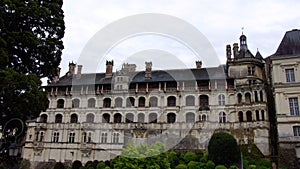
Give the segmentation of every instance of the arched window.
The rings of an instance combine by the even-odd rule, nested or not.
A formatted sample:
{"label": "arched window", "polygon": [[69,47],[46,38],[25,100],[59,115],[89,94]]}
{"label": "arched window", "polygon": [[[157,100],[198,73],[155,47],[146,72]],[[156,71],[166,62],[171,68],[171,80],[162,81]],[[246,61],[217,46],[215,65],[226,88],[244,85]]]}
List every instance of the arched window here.
{"label": "arched window", "polygon": [[186,99],[186,106],[195,106],[195,97],[193,96],[187,96]]}
{"label": "arched window", "polygon": [[116,113],[114,116],[114,123],[121,123],[122,119],[122,115],[120,113]]}
{"label": "arched window", "polygon": [[201,121],[203,122],[207,121],[207,115],[205,114],[204,113],[201,117]]}
{"label": "arched window", "polygon": [[145,119],[145,115],[143,113],[139,113],[138,116],[138,122],[140,123],[144,123]]}
{"label": "arched window", "polygon": [[57,102],[57,108],[64,108],[64,100],[62,99],[58,99]]}
{"label": "arched window", "polygon": [[119,138],[120,134],[118,133],[113,133],[113,138],[112,142],[115,143],[119,143]]}
{"label": "arched window", "polygon": [[115,99],[115,107],[119,108],[122,107],[122,102],[123,102],[122,98],[119,97]]}
{"label": "arched window", "polygon": [[75,141],[75,133],[73,132],[72,131],[69,135],[69,143],[74,143]]}
{"label": "arched window", "polygon": [[219,123],[226,123],[226,116],[225,112],[220,112],[219,115]]}
{"label": "arched window", "polygon": [[247,118],[247,122],[252,122],[252,112],[251,111],[247,111],[246,114]]}
{"label": "arched window", "polygon": [[88,133],[87,142],[90,143],[92,142],[92,133],[90,132]]}
{"label": "arched window", "polygon": [[247,92],[245,95],[245,102],[247,103],[251,103],[251,94]]}
{"label": "arched window", "polygon": [[157,107],[158,106],[157,101],[158,103],[158,99],[157,98],[153,96],[153,97],[150,98],[149,103],[149,107]]}
{"label": "arched window", "polygon": [[167,116],[167,123],[175,123],[176,121],[176,114],[174,113],[168,113]]}
{"label": "arched window", "polygon": [[101,143],[107,143],[107,133],[102,133],[101,136]]}
{"label": "arched window", "polygon": [[263,91],[261,89],[260,94],[260,101],[263,102],[264,101],[263,96]]}
{"label": "arched window", "polygon": [[78,122],[78,118],[77,114],[72,114],[71,116],[70,123],[77,123]]}
{"label": "arched window", "polygon": [[90,113],[88,114],[87,114],[86,118],[86,122],[93,123],[94,123],[94,114]]}
{"label": "arched window", "polygon": [[109,98],[105,98],[103,101],[103,107],[106,108],[110,108],[111,106],[111,99]]}
{"label": "arched window", "polygon": [[131,107],[135,105],[135,99],[132,97],[128,97],[126,100],[126,107]]}
{"label": "arched window", "polygon": [[208,108],[209,102],[209,97],[206,95],[200,95],[199,98],[199,102],[200,110],[209,110],[209,106]]}
{"label": "arched window", "polygon": [[169,96],[167,99],[167,106],[170,107],[175,107],[176,105],[176,97],[172,96]]}
{"label": "arched window", "polygon": [[80,102],[80,100],[78,99],[73,99],[72,102],[72,108],[79,108]]}
{"label": "arched window", "polygon": [[96,100],[94,98],[90,98],[89,100],[88,98],[88,108],[95,108],[95,106]]}
{"label": "arched window", "polygon": [[194,123],[195,121],[195,114],[191,112],[190,112],[186,114],[186,123]]}
{"label": "arched window", "polygon": [[262,121],[265,121],[265,111],[263,110],[261,110],[261,117]]}
{"label": "arched window", "polygon": [[43,123],[47,123],[48,116],[46,114],[42,114],[40,118],[40,122]]}
{"label": "arched window", "polygon": [[106,114],[103,114],[102,119],[102,123],[109,123],[110,121],[110,115],[108,113],[104,113]]}
{"label": "arched window", "polygon": [[145,98],[144,97],[140,97],[138,101],[138,107],[145,107]]}
{"label": "arched window", "polygon": [[84,132],[82,134],[82,142],[85,143],[87,142],[87,134],[88,133]]}
{"label": "arched window", "polygon": [[258,102],[258,92],[256,91],[254,91],[254,94],[255,102]]}
{"label": "arched window", "polygon": [[239,110],[238,115],[239,122],[243,122],[244,121],[243,118],[243,113],[244,112],[240,111]]}
{"label": "arched window", "polygon": [[237,98],[237,102],[238,104],[242,103],[242,94],[240,93],[238,93]]}
{"label": "arched window", "polygon": [[149,116],[149,122],[152,123],[157,123],[157,114],[155,113],[150,113]]}
{"label": "arched window", "polygon": [[223,105],[221,106],[225,105],[225,95],[221,94],[218,96],[218,101],[219,105]]}
{"label": "arched window", "polygon": [[64,117],[60,114],[57,114],[55,117],[55,123],[62,123],[62,118]]}
{"label": "arched window", "polygon": [[254,111],[256,112],[256,121],[260,121],[260,115],[258,110]]}
{"label": "arched window", "polygon": [[131,113],[127,113],[126,116],[126,121],[125,119],[126,123],[132,123],[134,120],[134,115]]}

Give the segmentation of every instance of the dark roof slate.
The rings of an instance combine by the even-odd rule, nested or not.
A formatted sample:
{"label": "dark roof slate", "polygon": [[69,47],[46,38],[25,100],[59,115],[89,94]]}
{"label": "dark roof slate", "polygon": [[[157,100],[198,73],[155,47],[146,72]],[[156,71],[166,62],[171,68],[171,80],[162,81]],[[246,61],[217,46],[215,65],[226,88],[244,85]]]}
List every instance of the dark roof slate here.
{"label": "dark roof slate", "polygon": [[275,54],[274,54],[270,57],[280,57],[288,55],[296,55],[300,54],[300,30],[296,29],[290,31],[287,31],[285,34]]}

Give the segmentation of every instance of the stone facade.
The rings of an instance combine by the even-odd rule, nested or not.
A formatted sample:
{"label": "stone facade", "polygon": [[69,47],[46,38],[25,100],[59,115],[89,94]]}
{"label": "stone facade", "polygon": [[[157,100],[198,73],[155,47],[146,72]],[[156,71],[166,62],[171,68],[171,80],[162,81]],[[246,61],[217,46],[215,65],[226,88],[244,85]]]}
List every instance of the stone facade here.
{"label": "stone facade", "polygon": [[[116,72],[112,72],[113,62],[107,61],[106,73],[82,74],[81,69],[75,74],[73,62],[69,65],[70,71],[50,84],[45,88],[49,93],[49,107],[46,111],[41,113],[37,120],[29,122],[26,138],[26,142],[23,148],[23,158],[36,163],[40,162],[55,161],[67,162],[79,160],[84,163],[90,160],[107,160],[119,155],[123,147],[131,140],[136,144],[143,143],[151,144],[158,140],[164,142],[169,149],[206,149],[210,138],[214,132],[225,131],[234,135],[239,144],[254,144],[264,155],[269,156],[271,152],[269,132],[270,128],[267,104],[265,62],[258,51],[255,57],[248,49],[245,35],[241,35],[240,40],[240,46],[234,43],[232,53],[230,44],[226,47],[227,59],[226,65],[221,65],[217,67],[203,68],[201,60],[196,62],[196,68],[171,70],[152,70],[152,65],[156,62],[146,62],[146,71],[135,71],[135,64],[123,64],[122,69]],[[192,146],[180,146],[181,142]]]}

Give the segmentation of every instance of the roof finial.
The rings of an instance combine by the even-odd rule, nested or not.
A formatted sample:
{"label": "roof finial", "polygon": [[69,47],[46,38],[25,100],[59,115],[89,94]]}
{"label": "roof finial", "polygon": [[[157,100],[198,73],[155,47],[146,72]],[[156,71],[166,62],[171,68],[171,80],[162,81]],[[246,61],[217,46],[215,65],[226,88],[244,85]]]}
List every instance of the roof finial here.
{"label": "roof finial", "polygon": [[240,28],[242,29],[242,34],[243,36],[244,27]]}

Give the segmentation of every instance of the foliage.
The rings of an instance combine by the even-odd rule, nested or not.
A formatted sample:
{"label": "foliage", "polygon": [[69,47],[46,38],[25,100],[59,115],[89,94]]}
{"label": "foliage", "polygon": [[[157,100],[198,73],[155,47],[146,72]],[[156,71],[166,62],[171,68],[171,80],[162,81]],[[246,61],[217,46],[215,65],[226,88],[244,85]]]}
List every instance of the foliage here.
{"label": "foliage", "polygon": [[203,151],[199,149],[197,150],[196,150],[195,154],[197,155],[197,159],[200,160],[204,155]]}
{"label": "foliage", "polygon": [[99,162],[96,167],[96,169],[105,169],[106,165],[104,162]]}
{"label": "foliage", "polygon": [[72,164],[72,169],[81,169],[79,168],[83,166],[82,165],[81,161],[77,160],[75,160]]}
{"label": "foliage", "polygon": [[213,161],[209,160],[206,164],[206,168],[209,169],[214,169],[215,167],[215,163]]}
{"label": "foliage", "polygon": [[227,167],[223,165],[218,165],[214,168],[217,169],[227,169]]}
{"label": "foliage", "polygon": [[54,165],[54,168],[52,169],[65,169],[65,166],[62,164],[64,163],[58,162]]}
{"label": "foliage", "polygon": [[252,165],[254,164],[250,165],[249,165],[248,169],[256,169],[256,165]]}
{"label": "foliage", "polygon": [[187,165],[188,169],[201,169],[205,167],[205,164],[200,162],[192,161],[190,161]]}
{"label": "foliage", "polygon": [[240,158],[240,154],[239,149],[237,145],[236,139],[231,135],[227,133],[223,132],[218,132],[220,133],[214,133],[209,142],[208,148],[209,158],[217,164],[221,164],[223,165],[230,166],[231,164],[235,164],[239,162]]}
{"label": "foliage", "polygon": [[200,161],[206,163],[208,160],[208,153],[206,151],[201,159],[200,157]]}
{"label": "foliage", "polygon": [[228,168],[231,169],[239,169],[238,166],[234,165],[232,165]]}
{"label": "foliage", "polygon": [[183,158],[186,163],[189,163],[191,161],[196,161],[197,159],[197,155],[195,153],[191,152],[186,152],[188,153],[185,153]]}
{"label": "foliage", "polygon": [[180,164],[176,166],[175,169],[188,169],[186,165],[184,164]]}
{"label": "foliage", "polygon": [[175,151],[172,151],[168,153],[168,162],[170,163],[170,167],[173,168],[175,168],[179,163],[179,156],[178,158],[179,153],[178,155]]}
{"label": "foliage", "polygon": [[271,162],[265,159],[259,159],[258,164],[258,165],[261,169],[261,167],[271,168],[272,165]]}

